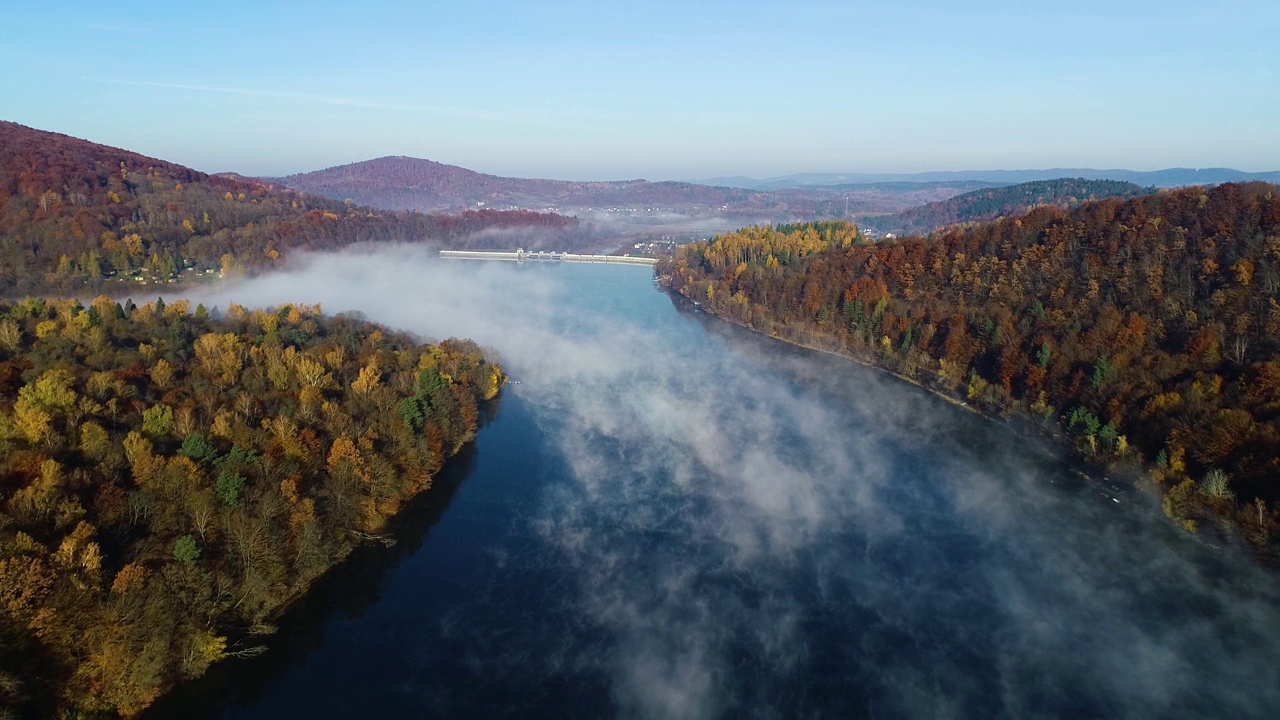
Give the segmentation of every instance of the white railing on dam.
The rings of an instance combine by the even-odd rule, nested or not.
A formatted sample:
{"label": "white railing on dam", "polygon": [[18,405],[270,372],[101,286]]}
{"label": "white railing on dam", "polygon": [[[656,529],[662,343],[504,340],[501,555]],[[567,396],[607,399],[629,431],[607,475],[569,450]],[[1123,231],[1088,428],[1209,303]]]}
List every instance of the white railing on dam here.
{"label": "white railing on dam", "polygon": [[658,261],[653,258],[601,255],[590,255],[548,251],[527,252],[520,249],[512,252],[496,251],[468,251],[440,250],[440,258],[458,259],[496,260],[520,262],[535,262],[540,261],[643,265],[652,266]]}

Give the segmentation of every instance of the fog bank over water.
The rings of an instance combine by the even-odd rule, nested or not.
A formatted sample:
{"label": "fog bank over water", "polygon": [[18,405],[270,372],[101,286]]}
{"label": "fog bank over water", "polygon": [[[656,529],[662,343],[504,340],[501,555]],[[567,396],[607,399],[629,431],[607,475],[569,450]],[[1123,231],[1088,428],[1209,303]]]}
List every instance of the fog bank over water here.
{"label": "fog bank over water", "polygon": [[[512,377],[496,425],[480,434],[502,432],[503,414],[528,411],[535,429],[527,469],[531,502],[507,508],[509,531],[485,540],[484,562],[468,571],[484,578],[483,590],[442,602],[440,614],[393,630],[404,646],[386,692],[402,697],[404,711],[563,714],[569,708],[504,697],[500,688],[581,683],[586,706],[600,698],[612,714],[642,717],[776,716],[981,717],[993,716],[1270,717],[1280,706],[1280,590],[1233,550],[1216,551],[1173,530],[1140,493],[1114,503],[1002,429],[892,379],[831,357],[791,349],[680,308],[651,288],[646,268],[439,261],[411,247],[397,246],[304,257],[291,270],[191,298],[211,306],[322,303],[326,312],[360,311],[370,319],[434,339],[468,337],[497,350]],[[394,583],[383,602],[434,592],[431,581]],[[461,661],[439,655],[443,646],[467,648]],[[306,680],[285,678],[279,694]],[[421,553],[448,552],[427,542]]]}

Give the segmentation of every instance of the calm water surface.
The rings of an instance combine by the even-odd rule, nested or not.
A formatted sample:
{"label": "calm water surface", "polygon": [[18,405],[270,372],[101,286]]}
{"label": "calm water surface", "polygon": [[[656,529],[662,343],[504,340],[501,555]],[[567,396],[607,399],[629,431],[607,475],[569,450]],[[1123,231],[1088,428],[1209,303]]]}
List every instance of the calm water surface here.
{"label": "calm water surface", "polygon": [[347,309],[434,337],[467,334],[500,351],[514,379],[472,448],[393,526],[397,546],[364,548],[283,621],[267,655],[226,666],[157,707],[157,714],[238,718],[478,716],[795,717],[1276,717],[1280,702],[1280,629],[1277,586],[1232,549],[1215,549],[1171,529],[1142,492],[1107,492],[1078,480],[1044,450],[902,383],[832,357],[801,351],[725,325],[654,290],[647,268],[437,263],[398,249],[387,255],[320,257],[295,273],[206,299],[214,304],[322,301],[329,312]]}

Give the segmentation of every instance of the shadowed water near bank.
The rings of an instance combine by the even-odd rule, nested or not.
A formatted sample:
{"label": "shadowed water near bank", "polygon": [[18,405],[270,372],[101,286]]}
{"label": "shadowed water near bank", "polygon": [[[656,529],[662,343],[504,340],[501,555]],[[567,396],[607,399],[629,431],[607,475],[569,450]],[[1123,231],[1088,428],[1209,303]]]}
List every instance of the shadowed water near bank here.
{"label": "shadowed water near bank", "polygon": [[[143,717],[217,717],[226,703],[243,703],[260,697],[273,681],[284,675],[291,667],[304,663],[309,652],[325,644],[324,629],[328,622],[341,617],[356,622],[367,609],[378,602],[390,571],[406,558],[415,555],[448,510],[453,499],[475,467],[477,455],[474,444],[469,444],[450,460],[433,481],[432,488],[409,503],[388,524],[384,534],[391,543],[370,542],[358,548],[313,585],[310,591],[282,615],[275,634],[257,638],[267,650],[252,658],[215,665],[202,679],[183,685],[147,710]],[[498,399],[483,410],[485,424],[497,415]]]}
{"label": "shadowed water near bank", "polygon": [[370,318],[437,338],[463,334],[498,349],[517,384],[505,390],[500,414],[480,433],[466,476],[443,515],[414,549],[413,529],[397,534],[408,547],[374,548],[358,573],[334,575],[324,600],[268,641],[282,648],[189,690],[186,703],[156,708],[226,717],[461,715],[703,717],[729,716],[950,717],[1094,716],[1099,717],[1267,717],[1280,703],[1280,629],[1277,584],[1233,548],[1215,550],[1173,529],[1142,492],[1113,499],[1076,477],[1045,449],[920,390],[835,357],[793,348],[688,311],[655,290],[644,268],[440,263],[402,248],[312,258],[294,271],[199,300],[211,305],[322,302],[328,312],[357,308]]}

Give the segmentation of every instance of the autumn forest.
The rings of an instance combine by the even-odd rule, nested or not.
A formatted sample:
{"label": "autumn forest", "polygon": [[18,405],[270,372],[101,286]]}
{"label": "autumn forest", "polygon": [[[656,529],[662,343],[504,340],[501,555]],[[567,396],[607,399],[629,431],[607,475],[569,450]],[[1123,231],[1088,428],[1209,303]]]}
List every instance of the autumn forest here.
{"label": "autumn forest", "polygon": [[212,661],[259,651],[279,610],[360,542],[378,539],[383,523],[408,499],[430,487],[433,474],[476,432],[481,404],[495,397],[505,377],[476,345],[456,339],[429,346],[351,317],[321,315],[319,308],[297,306],[251,311],[232,305],[219,319],[182,301],[134,306],[100,297],[87,307],[73,300],[29,300],[0,306],[0,466],[0,636],[4,641],[0,685],[9,703],[134,715],[177,681],[200,675]]}
{"label": "autumn forest", "polygon": [[1280,200],[1273,186],[1259,183],[1166,191],[1136,198],[1099,200],[1068,212],[1051,206],[985,225],[869,245],[847,222],[750,228],[682,248],[656,269],[665,284],[721,317],[793,342],[848,355],[940,391],[997,417],[1017,416],[1061,438],[1092,465],[1143,472],[1164,494],[1165,513],[1191,531],[1215,529],[1244,539],[1268,562],[1276,562],[1280,496],[1280,303]]}
{"label": "autumn forest", "polygon": [[[545,212],[474,210],[448,215],[371,208],[301,192],[270,181],[205,173],[122,150],[0,121],[0,714],[136,716],[177,683],[202,675],[213,662],[261,653],[285,609],[359,544],[389,541],[383,527],[475,434],[507,378],[492,353],[463,338],[434,342],[311,305],[209,308],[178,299],[188,287],[279,270],[302,253],[383,241],[441,248],[586,247],[598,238],[575,218]],[[886,228],[929,234],[874,242],[847,220],[752,226],[679,248],[655,267],[659,283],[721,318],[790,342],[851,357],[1061,444],[1091,473],[1121,473],[1160,495],[1165,514],[1188,532],[1247,545],[1266,565],[1280,560],[1280,202],[1275,185],[1256,183],[1160,190],[1125,183],[1074,179],[984,189],[877,219]]]}
{"label": "autumn forest", "polygon": [[472,210],[454,216],[377,210],[290,190],[274,183],[209,175],[161,160],[0,121],[0,297],[36,292],[132,292],[142,287],[198,280],[207,275],[227,276],[279,267],[291,252],[333,250],[361,242],[414,242],[436,247],[488,247],[494,239],[502,249],[508,241],[501,231],[518,230],[557,237],[560,246],[577,247],[587,239],[576,219],[544,212]]}

